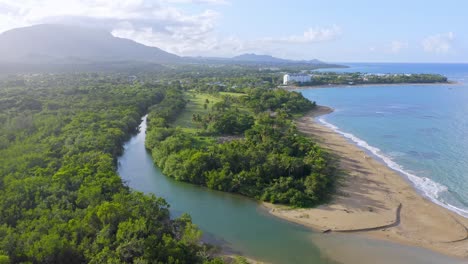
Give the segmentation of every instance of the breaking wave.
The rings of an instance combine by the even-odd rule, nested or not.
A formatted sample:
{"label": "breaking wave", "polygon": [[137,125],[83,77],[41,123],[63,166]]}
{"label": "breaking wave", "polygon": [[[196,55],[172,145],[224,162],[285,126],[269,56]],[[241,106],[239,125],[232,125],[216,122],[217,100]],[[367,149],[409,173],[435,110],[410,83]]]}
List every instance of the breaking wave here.
{"label": "breaking wave", "polygon": [[426,177],[420,177],[404,170],[402,166],[398,164],[389,157],[383,154],[379,148],[371,146],[365,141],[350,133],[343,132],[336,126],[327,122],[322,117],[317,120],[323,125],[331,129],[362,148],[368,151],[381,160],[390,168],[399,173],[407,177],[413,184],[418,191],[435,203],[457,213],[462,216],[468,218],[468,208],[460,208],[452,204],[446,202],[441,199],[441,194],[446,193],[449,191],[447,187]]}

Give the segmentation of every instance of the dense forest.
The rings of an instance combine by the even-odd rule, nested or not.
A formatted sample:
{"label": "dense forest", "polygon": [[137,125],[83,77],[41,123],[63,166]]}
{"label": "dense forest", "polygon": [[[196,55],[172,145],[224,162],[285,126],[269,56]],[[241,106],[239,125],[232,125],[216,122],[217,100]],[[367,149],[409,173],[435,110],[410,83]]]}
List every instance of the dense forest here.
{"label": "dense forest", "polygon": [[[149,110],[146,147],[151,151],[156,164],[169,176],[181,181],[185,181],[222,191],[233,192],[269,202],[287,204],[300,207],[312,206],[324,201],[330,193],[334,183],[335,169],[329,156],[310,139],[300,134],[292,123],[293,117],[314,109],[315,105],[298,93],[269,88],[254,88],[236,89],[238,93],[211,90],[207,93],[205,87],[188,90],[180,87],[168,90],[167,95],[159,104]],[[198,110],[193,101],[201,101],[198,105]],[[191,123],[183,120],[191,117]]]}
{"label": "dense forest", "polygon": [[166,100],[166,87],[159,85],[124,84],[119,78],[108,78],[93,74],[72,75],[45,75],[11,78],[1,81],[0,91],[0,263],[223,263],[221,259],[214,257],[211,247],[200,242],[200,231],[192,224],[189,215],[184,215],[177,219],[171,219],[168,205],[163,199],[129,190],[122,182],[116,171],[116,158],[122,151],[122,145],[136,129],[142,116],[150,106]]}

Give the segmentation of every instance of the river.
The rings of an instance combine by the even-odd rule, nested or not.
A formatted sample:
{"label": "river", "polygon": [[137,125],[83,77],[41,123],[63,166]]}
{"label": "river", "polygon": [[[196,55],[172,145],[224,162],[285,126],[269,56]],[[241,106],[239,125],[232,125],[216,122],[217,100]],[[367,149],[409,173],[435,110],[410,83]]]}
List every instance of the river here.
{"label": "river", "polygon": [[204,232],[204,240],[221,245],[226,251],[244,255],[252,258],[270,263],[315,263],[319,264],[336,263],[383,263],[416,263],[462,263],[461,260],[454,259],[423,249],[396,244],[384,241],[370,239],[359,235],[341,234],[325,234],[314,232],[304,227],[273,217],[256,201],[237,195],[215,191],[189,184],[176,181],[163,175],[161,171],[155,166],[150,155],[146,150],[144,146],[146,127],[146,117],[144,117],[140,126],[140,132],[131,138],[124,146],[124,153],[119,159],[118,173],[126,184],[133,189],[147,193],[152,193],[165,199],[169,203],[172,216],[176,217],[185,212],[191,214],[194,223]]}

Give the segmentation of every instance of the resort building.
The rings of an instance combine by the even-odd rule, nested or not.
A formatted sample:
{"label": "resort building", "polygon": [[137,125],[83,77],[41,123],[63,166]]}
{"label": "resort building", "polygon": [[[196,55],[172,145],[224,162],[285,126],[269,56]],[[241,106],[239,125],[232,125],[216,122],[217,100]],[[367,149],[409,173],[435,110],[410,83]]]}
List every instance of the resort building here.
{"label": "resort building", "polygon": [[283,84],[286,85],[293,83],[302,83],[311,82],[311,76],[306,74],[285,74],[283,78]]}

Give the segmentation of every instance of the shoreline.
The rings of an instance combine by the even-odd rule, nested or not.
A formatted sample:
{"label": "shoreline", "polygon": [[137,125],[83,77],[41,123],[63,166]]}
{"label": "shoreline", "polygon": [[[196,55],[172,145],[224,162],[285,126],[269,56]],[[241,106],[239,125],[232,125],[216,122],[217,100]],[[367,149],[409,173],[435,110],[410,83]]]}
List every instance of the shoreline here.
{"label": "shoreline", "polygon": [[462,84],[460,82],[452,81],[447,81],[449,82],[429,83],[387,83],[389,84],[382,83],[378,83],[372,84],[374,83],[355,84],[351,85],[347,84],[325,84],[309,86],[281,86],[278,88],[284,89],[290,91],[311,89],[334,88],[362,88],[372,86],[397,86],[406,85],[413,86],[436,85],[445,85],[450,86],[454,85],[454,86]]}
{"label": "shoreline", "polygon": [[234,263],[240,256],[240,258],[245,260],[249,264],[270,264],[266,262],[259,261],[250,257],[245,256],[241,255],[237,255],[227,254],[225,255],[220,255],[223,257],[229,261],[231,261],[228,263]]}
{"label": "shoreline", "polygon": [[316,109],[295,121],[299,131],[315,139],[317,143],[333,154],[339,157],[339,169],[345,174],[337,184],[337,190],[330,202],[315,208],[295,209],[286,206],[263,203],[271,214],[279,217],[325,233],[332,232],[360,234],[374,238],[386,240],[393,242],[425,248],[448,255],[463,258],[468,258],[468,219],[453,212],[431,201],[418,192],[409,181],[396,171],[369,155],[365,151],[338,133],[315,120],[317,117],[331,113],[334,109],[319,105]]}

